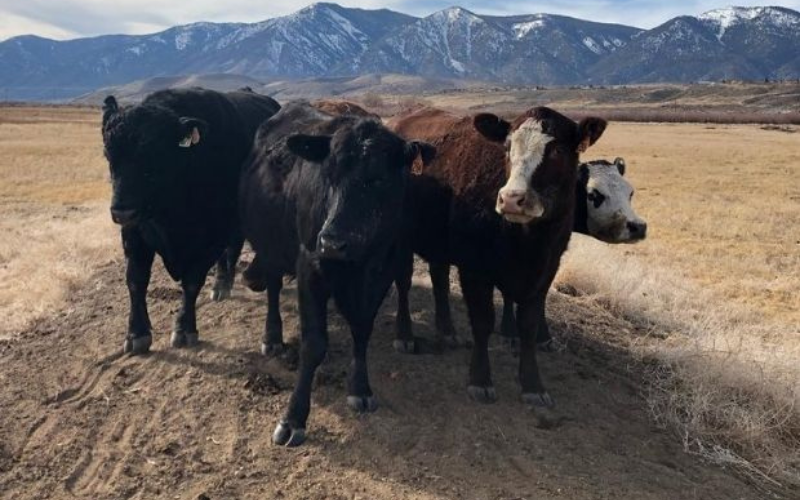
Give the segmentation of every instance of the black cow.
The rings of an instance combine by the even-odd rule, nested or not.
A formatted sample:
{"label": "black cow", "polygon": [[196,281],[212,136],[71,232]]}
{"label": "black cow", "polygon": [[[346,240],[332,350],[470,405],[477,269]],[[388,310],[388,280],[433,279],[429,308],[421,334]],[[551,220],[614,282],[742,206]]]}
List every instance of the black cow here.
{"label": "black cow", "polygon": [[[546,294],[554,278],[573,229],[579,154],[602,135],[607,122],[597,118],[588,118],[578,124],[549,108],[539,107],[528,110],[511,123],[489,114],[478,115],[473,119],[458,119],[441,126],[436,140],[426,136],[437,148],[437,159],[410,186],[412,233],[412,249],[430,263],[435,290],[446,294],[449,263],[457,266],[474,339],[469,374],[468,393],[479,402],[492,402],[496,398],[488,355],[488,339],[494,328],[493,290],[495,286],[519,306],[517,315],[521,347],[519,373],[523,401],[534,406],[549,406],[553,403],[540,378],[536,357],[536,338],[544,312]],[[410,287],[413,255],[406,255],[404,268],[397,282],[401,299]],[[395,130],[406,130],[402,119]],[[501,148],[487,144],[487,140],[505,146]],[[400,132],[409,137],[419,137],[414,133]]]}
{"label": "black cow", "polygon": [[349,115],[335,117],[322,112],[303,102],[289,104],[261,127],[242,179],[240,195],[245,235],[258,255],[247,272],[248,283],[258,289],[267,287],[269,297],[268,330],[264,348],[282,345],[277,305],[282,275],[293,274],[297,276],[301,334],[300,363],[298,379],[285,416],[276,428],[273,439],[279,445],[295,446],[304,442],[306,421],[310,410],[310,391],[315,370],[328,352],[327,303],[331,296],[350,326],[353,339],[353,360],[347,386],[349,406],[359,412],[374,411],[377,405],[368,380],[366,353],[375,315],[394,277],[405,191],[410,165],[421,152],[425,161],[434,155],[430,146],[402,140],[375,120]]}
{"label": "black cow", "polygon": [[196,299],[214,262],[219,260],[213,298],[222,299],[230,293],[235,267],[243,241],[238,220],[237,190],[241,166],[249,152],[258,126],[281,107],[271,98],[247,92],[220,93],[201,89],[159,91],[149,96],[141,104],[120,108],[112,95],[105,100],[102,128],[105,154],[109,162],[113,187],[111,218],[121,226],[122,241],[127,263],[126,279],[131,302],[128,332],[124,347],[125,352],[135,354],[147,353],[152,343],[152,328],[147,309],[146,296],[154,254],[159,253],[171,277],[181,282],[184,301],[176,320],[171,340],[172,347],[191,346],[198,342],[195,312]]}

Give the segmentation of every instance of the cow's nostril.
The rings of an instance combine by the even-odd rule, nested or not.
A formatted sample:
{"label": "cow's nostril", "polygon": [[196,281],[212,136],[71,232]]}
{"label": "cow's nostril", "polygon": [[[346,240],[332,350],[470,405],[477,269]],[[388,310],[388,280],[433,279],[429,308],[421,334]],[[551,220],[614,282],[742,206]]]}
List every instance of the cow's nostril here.
{"label": "cow's nostril", "polygon": [[511,192],[505,193],[500,193],[499,199],[500,203],[500,208],[506,210],[513,211],[517,212],[521,210],[526,198],[525,193]]}
{"label": "cow's nostril", "polygon": [[627,225],[628,229],[632,236],[636,236],[637,237],[642,238],[646,235],[647,225],[646,223],[641,223],[629,222]]}

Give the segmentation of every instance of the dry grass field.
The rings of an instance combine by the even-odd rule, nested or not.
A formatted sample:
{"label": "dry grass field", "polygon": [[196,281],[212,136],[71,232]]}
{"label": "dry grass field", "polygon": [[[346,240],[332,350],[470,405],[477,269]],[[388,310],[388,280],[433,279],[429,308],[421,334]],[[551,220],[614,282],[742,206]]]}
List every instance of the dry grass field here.
{"label": "dry grass field", "polygon": [[84,282],[97,266],[116,256],[117,233],[106,214],[109,191],[107,167],[102,154],[97,110],[72,108],[13,107],[0,109],[0,208],[3,214],[0,225],[0,309],[5,319],[0,326],[0,338],[22,329],[35,319],[61,304],[71,288]]}
{"label": "dry grass field", "polygon": [[[648,240],[636,246],[610,246],[575,236],[557,281],[578,293],[554,293],[547,310],[571,357],[586,344],[618,354],[598,357],[598,363],[617,361],[625,365],[598,369],[629,373],[654,424],[668,430],[677,447],[738,470],[779,497],[788,498],[800,492],[800,186],[800,129],[766,130],[756,125],[644,124],[612,123],[601,141],[586,157],[625,157],[636,192],[633,204],[649,225]],[[60,478],[44,472],[22,472],[14,464],[38,462],[26,453],[64,455],[56,449],[43,452],[57,434],[50,420],[38,415],[22,389],[7,388],[22,372],[16,363],[30,363],[30,376],[58,362],[52,353],[25,350],[24,343],[38,346],[47,331],[72,340],[85,327],[101,340],[77,366],[89,372],[54,375],[42,412],[88,411],[105,378],[110,383],[97,398],[97,425],[104,426],[119,396],[129,398],[141,385],[113,392],[137,366],[133,360],[112,369],[123,334],[125,304],[118,235],[107,214],[109,190],[96,110],[61,108],[0,108],[0,316],[0,386],[0,413],[26,415],[37,422],[19,443],[0,431],[0,484],[31,492],[27,498],[59,497],[57,487],[43,484],[63,482],[66,493],[95,498],[200,498],[145,493],[122,481],[125,470],[103,471],[97,457],[115,464],[123,452],[76,454],[79,470]],[[469,469],[390,474],[386,485],[335,452],[337,437],[363,434],[381,444],[382,420],[365,430],[333,412],[321,450],[313,445],[292,477],[315,493],[308,496],[288,485],[282,494],[290,498],[351,498],[354,490],[366,498],[473,498],[522,498],[505,475],[506,488],[490,489],[491,480],[481,476],[472,494],[447,481],[470,480]],[[585,479],[575,476],[563,489],[568,498],[668,498],[673,490],[711,499],[697,484],[705,477],[711,485],[728,481],[668,453],[670,468],[698,478],[688,486],[665,479],[646,494],[647,474],[625,486],[602,480],[608,491],[593,497]],[[316,463],[339,481],[337,490],[302,481],[303,472]],[[509,464],[482,454],[500,449],[493,443],[489,448],[462,450],[452,456],[506,468]],[[543,498],[558,498],[556,457],[551,467],[540,468]],[[652,431],[639,421],[627,427],[622,419],[615,431],[649,442]],[[413,455],[419,464],[429,463],[430,453],[392,441],[400,460]],[[108,432],[113,445],[135,442],[121,423]],[[499,416],[481,413],[455,414],[468,427]],[[102,478],[132,488],[128,493],[112,490],[94,496]],[[88,307],[107,295],[114,298],[113,313]],[[70,380],[83,379],[76,398],[60,395]],[[226,491],[227,469],[222,478],[204,483],[209,491]],[[759,498],[743,485],[731,480],[730,487],[742,498]],[[567,458],[579,440],[565,427]],[[427,317],[431,304],[422,293],[417,316]],[[228,320],[218,305],[206,305],[224,327]],[[614,392],[608,406],[637,404]],[[355,456],[382,465],[375,450]],[[174,297],[161,277],[157,297]],[[247,310],[258,331],[261,309]],[[159,357],[151,357],[141,362],[158,370]],[[187,363],[191,353],[162,361]],[[132,466],[135,474],[153,468],[146,463]],[[151,297],[160,313],[167,314],[170,308]],[[61,318],[77,330],[58,331]],[[613,455],[636,457],[639,451],[627,449]],[[404,376],[391,370],[383,385]],[[586,400],[602,407],[597,390]],[[574,369],[561,369],[561,379],[569,381]],[[614,421],[598,426],[613,435]],[[273,410],[280,406],[271,401],[258,407]],[[218,372],[197,376],[193,378],[209,380]],[[620,465],[624,471],[636,467],[629,461]],[[605,380],[604,370],[588,379]],[[567,362],[549,361],[544,370]],[[97,322],[108,332],[95,335]],[[387,408],[389,418],[402,410]],[[500,419],[498,433],[507,442]],[[730,498],[719,485],[719,498]],[[462,364],[462,354],[448,359]],[[262,361],[247,362],[265,370]],[[212,350],[199,363],[218,353]]]}

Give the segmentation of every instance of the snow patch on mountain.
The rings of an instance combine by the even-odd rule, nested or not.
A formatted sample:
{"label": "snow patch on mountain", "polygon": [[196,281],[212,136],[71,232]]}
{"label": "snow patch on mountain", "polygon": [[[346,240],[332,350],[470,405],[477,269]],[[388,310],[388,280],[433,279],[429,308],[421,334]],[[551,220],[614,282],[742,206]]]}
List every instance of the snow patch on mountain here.
{"label": "snow patch on mountain", "polygon": [[528,35],[531,32],[539,29],[545,27],[545,21],[542,15],[537,15],[538,19],[531,21],[520,23],[515,23],[512,27],[517,39],[521,39]]}
{"label": "snow patch on mountain", "polygon": [[716,26],[716,32],[717,38],[721,40],[727,31],[732,27],[742,23],[757,21],[762,21],[773,25],[780,28],[788,28],[800,26],[800,17],[784,10],[771,7],[730,7],[708,11],[697,18]]}

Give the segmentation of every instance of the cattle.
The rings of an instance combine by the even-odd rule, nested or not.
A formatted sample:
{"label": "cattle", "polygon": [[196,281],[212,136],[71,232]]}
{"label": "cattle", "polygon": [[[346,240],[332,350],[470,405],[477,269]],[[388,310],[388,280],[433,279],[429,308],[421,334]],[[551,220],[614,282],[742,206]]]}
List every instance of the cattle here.
{"label": "cattle", "polygon": [[262,348],[267,352],[282,345],[278,305],[282,276],[295,274],[297,282],[301,336],[299,374],[287,411],[275,430],[273,440],[276,445],[297,446],[305,440],[305,428],[310,409],[310,393],[315,370],[328,352],[327,303],[331,297],[350,327],[353,340],[353,359],[347,383],[348,405],[358,412],[375,411],[377,404],[369,383],[366,354],[375,316],[395,273],[406,186],[411,164],[418,155],[428,162],[435,152],[429,145],[403,140],[375,120],[351,115],[333,116],[316,109],[306,102],[290,103],[260,128],[241,180],[240,196],[244,233],[256,253],[256,258],[248,269],[248,283],[258,289],[267,288],[269,306],[266,337]]}
{"label": "cattle", "polygon": [[[632,207],[633,187],[624,177],[626,166],[624,158],[616,158],[613,162],[598,160],[580,163],[576,190],[573,232],[584,234],[608,243],[633,243],[643,240],[646,236],[647,224],[635,212]],[[409,140],[413,138],[433,141],[447,133],[447,129],[458,121],[458,117],[441,110],[430,108],[395,118],[388,125]],[[437,331],[441,339],[450,345],[457,345],[462,343],[456,336],[449,308],[449,279],[432,279],[436,304]],[[416,344],[412,339],[410,314],[407,298],[402,291],[399,296],[397,322],[398,334],[394,346],[396,350],[406,353],[415,352]],[[500,333],[504,341],[512,345],[516,343],[517,333],[513,302],[504,299]],[[537,339],[540,350],[552,350],[554,346],[545,317],[541,316]],[[502,148],[496,143],[486,143],[485,148]],[[449,275],[449,266],[445,272]]]}
{"label": "cattle", "polygon": [[[449,265],[457,266],[473,336],[472,354],[469,369],[468,394],[477,401],[487,403],[496,399],[488,355],[488,339],[494,327],[493,291],[496,287],[518,306],[520,345],[519,379],[524,403],[537,407],[548,407],[554,404],[540,377],[536,357],[536,340],[544,310],[546,294],[554,278],[573,229],[579,168],[578,155],[599,139],[607,126],[604,119],[589,117],[577,123],[547,107],[537,107],[524,112],[511,123],[491,114],[480,114],[472,118],[451,118],[436,111],[428,110],[396,122],[393,127],[402,136],[415,137],[414,124],[425,122],[425,129],[438,131],[438,137],[423,136],[437,148],[437,159],[419,175],[412,178],[409,188],[411,229],[410,247],[429,263],[437,304],[447,300]],[[413,256],[406,256],[397,280],[401,303],[410,286]],[[455,337],[451,322],[438,314],[449,314],[449,307],[437,308],[437,330],[442,337]],[[409,320],[398,315],[400,341],[411,341]]]}
{"label": "cattle", "polygon": [[237,197],[240,168],[250,150],[258,125],[276,112],[280,106],[271,98],[241,91],[226,94],[200,89],[158,91],[139,104],[121,108],[113,96],[106,97],[103,109],[102,130],[105,157],[109,163],[112,186],[111,217],[121,228],[122,242],[127,265],[126,278],[130,299],[128,331],[123,349],[125,353],[140,354],[148,352],[152,343],[152,327],[147,310],[146,295],[155,253],[160,256],[170,276],[181,284],[183,294],[182,305],[175,321],[171,341],[173,347],[193,346],[198,343],[195,303],[210,268],[218,261],[217,275],[212,297],[219,300],[230,294],[237,259],[243,243],[239,226]]}

